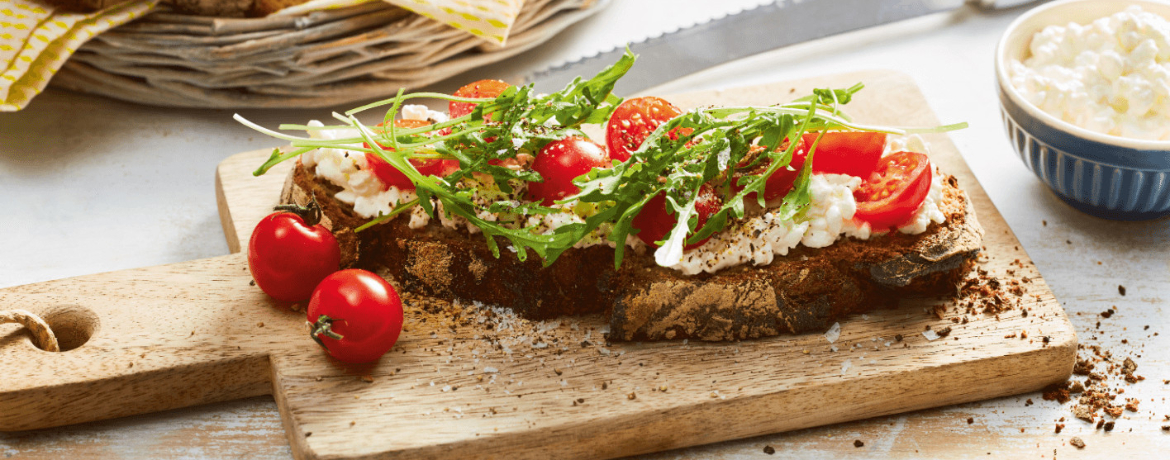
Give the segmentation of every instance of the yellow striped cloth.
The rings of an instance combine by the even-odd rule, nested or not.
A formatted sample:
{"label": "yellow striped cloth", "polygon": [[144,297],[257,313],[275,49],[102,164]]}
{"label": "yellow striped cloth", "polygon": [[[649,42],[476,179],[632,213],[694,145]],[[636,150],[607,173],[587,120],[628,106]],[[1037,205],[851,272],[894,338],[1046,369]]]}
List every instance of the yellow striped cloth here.
{"label": "yellow striped cloth", "polygon": [[[389,3],[467,32],[490,43],[503,46],[525,0],[383,0]],[[293,6],[277,12],[272,15],[294,15],[312,11],[339,8],[376,0],[312,0],[303,4]]]}
{"label": "yellow striped cloth", "polygon": [[502,46],[506,43],[508,34],[523,5],[523,0],[386,0],[391,3],[472,34],[489,42]]}
{"label": "yellow striped cloth", "polygon": [[147,13],[157,4],[159,0],[133,0],[93,13],[57,12],[53,7],[30,0],[0,0],[0,70],[0,112],[12,112],[24,108],[32,98],[44,90],[50,78],[83,43],[96,35]]}

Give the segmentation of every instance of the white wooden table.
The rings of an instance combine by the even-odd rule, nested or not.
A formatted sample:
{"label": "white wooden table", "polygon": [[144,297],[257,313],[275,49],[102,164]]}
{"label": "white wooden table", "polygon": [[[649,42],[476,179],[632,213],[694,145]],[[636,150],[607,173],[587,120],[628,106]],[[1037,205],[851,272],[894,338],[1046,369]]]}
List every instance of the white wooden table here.
{"label": "white wooden table", "polygon": [[[737,86],[872,68],[897,70],[915,77],[943,122],[969,121],[971,127],[951,136],[1071,317],[1083,345],[1100,345],[1119,357],[1132,356],[1147,380],[1126,387],[1125,397],[1140,397],[1140,411],[1125,413],[1110,434],[1072,418],[1069,408],[1032,394],[662,453],[645,458],[766,458],[765,445],[782,458],[820,458],[850,455],[860,458],[912,457],[919,458],[1109,458],[1170,452],[1170,433],[1160,430],[1170,406],[1164,399],[1170,392],[1170,359],[1165,352],[1170,344],[1170,221],[1123,223],[1100,220],[1072,210],[1053,195],[1016,160],[1003,133],[994,92],[992,54],[1000,33],[1023,9],[989,13],[966,9],[787,48],[706,71],[650,91],[656,94]],[[233,123],[230,111],[163,109],[50,90],[23,112],[0,115],[0,196],[6,198],[0,234],[0,287],[93,273],[215,256],[228,253],[217,215],[213,186],[215,165],[230,154],[279,144]],[[0,457],[43,459],[70,457],[155,458],[290,458],[290,453],[273,400],[259,398],[29,433],[0,433]],[[619,1],[611,8],[530,54],[435,85],[434,90],[450,91],[467,81],[507,74],[556,60],[588,40],[631,40],[647,22],[660,21],[645,2]],[[328,110],[242,112],[265,125],[328,117]],[[1080,450],[1067,443],[1075,435],[1088,444]],[[1066,417],[1064,432],[1053,434],[1054,422]],[[1118,313],[1107,319],[1097,315],[1112,306]],[[691,1],[695,8],[730,8]]]}

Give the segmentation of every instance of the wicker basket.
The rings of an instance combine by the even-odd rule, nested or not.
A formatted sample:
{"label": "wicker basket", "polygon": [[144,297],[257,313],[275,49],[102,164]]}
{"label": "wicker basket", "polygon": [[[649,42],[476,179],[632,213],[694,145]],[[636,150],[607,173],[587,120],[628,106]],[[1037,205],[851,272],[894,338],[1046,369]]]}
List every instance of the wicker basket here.
{"label": "wicker basket", "polygon": [[334,10],[312,12],[301,16],[250,19],[216,18],[179,14],[162,9],[96,37],[77,50],[51,81],[58,87],[152,105],[221,108],[305,108],[334,106],[391,95],[401,88],[417,88],[516,54],[548,40],[559,31],[602,8],[610,0],[527,0],[504,47],[487,44],[471,35],[380,1]]}

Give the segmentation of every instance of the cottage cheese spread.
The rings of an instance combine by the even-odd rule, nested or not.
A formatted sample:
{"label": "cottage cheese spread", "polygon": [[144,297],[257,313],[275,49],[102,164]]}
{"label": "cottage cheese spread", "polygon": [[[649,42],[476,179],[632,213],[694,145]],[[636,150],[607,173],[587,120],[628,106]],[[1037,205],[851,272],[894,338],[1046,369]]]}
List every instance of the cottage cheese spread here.
{"label": "cottage cheese spread", "polygon": [[1085,25],[1071,23],[1066,26],[1050,26],[1033,36],[1030,46],[1031,56],[1023,62],[1015,60],[1009,64],[1011,83],[1026,100],[1051,115],[1089,130],[1122,137],[1151,140],[1170,140],[1170,21],[1158,15],[1144,11],[1138,6],[1132,6],[1123,11]]}
{"label": "cottage cheese spread", "polygon": [[[776,255],[783,256],[800,244],[814,248],[827,247],[844,236],[865,240],[876,234],[866,223],[859,224],[852,219],[858,207],[852,194],[863,181],[858,177],[834,174],[812,175],[810,186],[811,204],[792,220],[779,219],[775,209],[729,225],[701,246],[684,252],[681,260],[668,266],[689,275],[705,272],[710,273],[749,262],[755,265],[769,265]],[[418,196],[412,191],[404,191],[392,186],[382,191],[382,183],[368,171],[365,155],[340,149],[321,148],[301,155],[301,165],[343,189],[335,195],[337,199],[353,206],[356,214],[370,219],[388,213],[397,205],[413,200]],[[534,227],[538,233],[550,233],[560,226],[580,222],[597,211],[589,204],[569,203],[560,206],[561,212],[529,216],[515,226]],[[938,207],[943,189],[940,174],[934,172],[929,194],[910,221],[898,229],[902,233],[915,234],[925,232],[930,224],[945,222],[945,216]],[[517,200],[526,191],[523,183],[513,184],[513,195],[505,195],[494,185],[469,183],[468,187],[474,191],[473,200],[484,207],[496,201]],[[886,152],[909,151],[928,153],[928,147],[919,136],[889,136]],[[447,228],[465,228],[472,234],[481,231],[461,216],[447,216],[440,203],[435,203],[440,223]],[[616,246],[607,238],[613,227],[606,223],[574,245],[579,248],[602,244]],[[348,129],[310,130],[314,138],[337,139],[357,137],[357,132]],[[431,219],[419,205],[411,210],[409,227],[420,228],[428,225]],[[491,221],[510,221],[516,216],[492,214],[482,210],[477,217]],[[644,251],[645,243],[631,234],[625,244],[638,252]],[[308,126],[323,126],[320,122],[311,121]]]}
{"label": "cottage cheese spread", "polygon": [[[301,154],[301,164],[307,169],[314,170],[315,174],[342,188],[335,196],[338,200],[353,206],[355,213],[363,217],[372,218],[391,212],[396,205],[414,200],[418,196],[412,191],[401,190],[396,187],[390,187],[384,191],[382,182],[375,177],[369,169],[365,154],[360,152],[351,152],[343,149],[321,148]],[[431,110],[426,106],[406,104],[400,109],[404,119],[429,120],[438,123],[449,120],[447,114]],[[336,140],[336,139],[359,138],[360,134],[355,129],[340,129],[314,130],[308,131],[311,138]],[[430,217],[420,206],[411,211],[410,228],[421,228],[429,223]],[[325,126],[320,121],[312,120],[307,126],[320,127]],[[352,146],[360,147],[360,143]]]}
{"label": "cottage cheese spread", "polygon": [[[801,244],[811,248],[828,247],[844,236],[864,240],[885,232],[874,232],[867,223],[859,224],[852,219],[858,207],[852,193],[861,184],[861,178],[846,175],[826,174],[812,176],[810,186],[812,198],[810,205],[792,221],[777,219],[775,210],[729,225],[701,246],[684,253],[681,261],[669,267],[686,274],[710,273],[750,262],[754,265],[769,265],[777,255],[786,256],[790,250]],[[925,200],[907,224],[898,228],[899,233],[916,234],[925,232],[931,223],[944,223],[946,218],[938,206],[942,199],[943,186],[940,175],[936,170],[932,176],[931,188]]]}
{"label": "cottage cheese spread", "polygon": [[[301,154],[300,163],[307,169],[314,170],[315,174],[342,188],[335,196],[339,201],[352,205],[356,214],[371,218],[390,212],[394,204],[410,201],[416,198],[414,192],[398,190],[395,186],[383,191],[383,184],[370,170],[364,153],[332,148],[321,148]],[[356,130],[346,129],[309,130],[310,137],[318,139],[340,139],[357,138],[361,136]],[[320,127],[325,126],[321,122],[314,120],[309,122],[308,126]],[[353,146],[360,148],[360,143]]]}

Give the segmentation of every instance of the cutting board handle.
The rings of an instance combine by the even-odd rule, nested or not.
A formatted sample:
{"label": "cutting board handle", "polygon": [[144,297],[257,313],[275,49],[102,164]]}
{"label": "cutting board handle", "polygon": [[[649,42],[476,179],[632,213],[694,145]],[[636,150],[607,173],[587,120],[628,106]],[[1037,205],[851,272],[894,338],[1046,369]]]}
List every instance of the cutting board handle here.
{"label": "cutting board handle", "polygon": [[284,304],[276,303],[252,286],[243,255],[236,255],[41,283],[0,290],[0,306],[25,309],[43,318],[59,339],[63,352],[47,352],[36,347],[26,329],[16,324],[0,324],[0,366],[6,376],[0,379],[0,431],[28,430],[157,411],[273,393],[270,351],[286,347],[312,350],[312,342],[300,332],[304,318]]}

